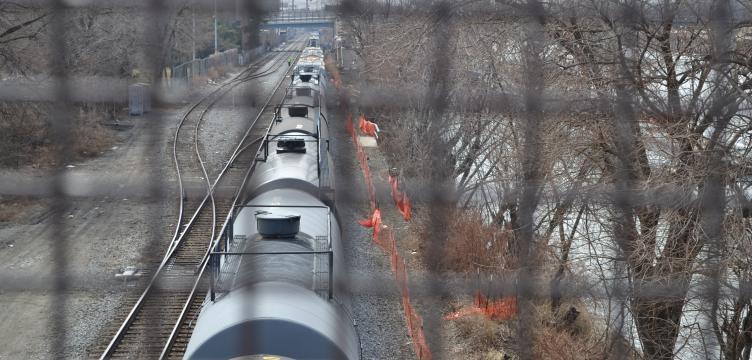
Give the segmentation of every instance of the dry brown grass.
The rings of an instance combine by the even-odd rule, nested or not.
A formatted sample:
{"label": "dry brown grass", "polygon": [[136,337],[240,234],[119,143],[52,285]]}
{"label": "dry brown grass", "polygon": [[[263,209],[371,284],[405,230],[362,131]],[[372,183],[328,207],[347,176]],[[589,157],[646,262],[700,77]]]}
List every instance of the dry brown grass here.
{"label": "dry brown grass", "polygon": [[226,75],[226,69],[222,66],[215,66],[210,68],[207,72],[208,78],[214,81],[215,81],[222,77]]}
{"label": "dry brown grass", "polygon": [[[560,321],[565,311],[553,313],[549,310],[550,306],[549,302],[534,307],[535,315],[535,321],[531,323],[533,338],[532,358],[539,359],[573,360],[586,359],[607,359],[606,345],[597,325],[593,322],[588,314],[583,314],[569,327],[562,326]],[[469,316],[453,321],[452,325],[460,347],[460,352],[468,358],[477,359],[517,359],[514,349],[519,343],[517,336],[517,322],[513,321],[497,322],[479,315]]]}
{"label": "dry brown grass", "polygon": [[0,147],[0,165],[11,167],[24,165],[34,161],[34,151],[49,142],[48,135],[48,128],[42,118],[47,108],[30,103],[18,103],[0,102]]}
{"label": "dry brown grass", "polygon": [[14,221],[18,219],[18,215],[23,212],[26,208],[32,204],[32,200],[20,197],[0,196],[0,223],[6,222],[10,222]]}
{"label": "dry brown grass", "polygon": [[506,324],[497,322],[478,315],[473,315],[451,321],[450,327],[453,339],[453,353],[447,358],[479,359],[488,360],[507,360],[510,353],[505,348],[505,340],[509,340],[509,328]]}
{"label": "dry brown grass", "polygon": [[9,222],[13,220],[18,213],[16,209],[10,203],[0,199],[0,222]]}
{"label": "dry brown grass", "polygon": [[[590,316],[586,311],[584,306],[569,304],[563,304],[557,312],[552,311],[548,301],[535,307],[538,320],[533,332],[534,338],[534,344],[533,353],[535,358],[564,360],[585,359],[604,359],[605,344]],[[570,324],[563,324],[562,319],[573,305],[580,313],[576,320]]]}
{"label": "dry brown grass", "polygon": [[[97,122],[82,121],[77,123],[72,130],[72,156],[69,160],[74,161],[94,157],[109,149],[115,141],[112,131],[102,126]],[[33,164],[37,167],[46,167],[53,166],[57,163],[59,149],[52,144],[47,143],[34,149]]]}
{"label": "dry brown grass", "polygon": [[[585,309],[585,305],[574,302],[566,303],[557,311],[551,311],[550,302],[543,301],[533,306],[534,320],[528,325],[532,327],[533,344],[532,353],[534,359],[576,360],[583,359],[607,359],[607,347],[599,324]],[[519,342],[517,338],[517,328],[519,324],[515,321],[495,321],[480,315],[470,315],[451,321],[450,327],[454,335],[458,353],[469,359],[517,359],[514,348]],[[568,309],[573,306],[582,312],[572,324],[561,321]]]}
{"label": "dry brown grass", "polygon": [[74,144],[74,152],[81,157],[89,157],[98,155],[110,148],[115,139],[113,133],[109,130],[96,123],[88,122],[88,125],[79,126],[73,130]]}
{"label": "dry brown grass", "polygon": [[471,348],[481,350],[478,352],[485,352],[492,350],[498,349],[502,346],[501,337],[501,328],[500,324],[481,315],[473,315],[454,320],[454,324],[457,336],[463,338]]}
{"label": "dry brown grass", "polygon": [[[441,269],[449,271],[464,273],[474,273],[478,270],[485,271],[498,271],[510,268],[514,264],[509,258],[508,248],[510,232],[498,226],[488,224],[484,222],[480,214],[459,209],[448,209],[440,216],[446,225],[446,241],[442,250],[442,256],[439,264]],[[424,248],[432,239],[434,232],[430,218],[418,218],[416,226],[417,239],[420,243],[420,248]],[[436,260],[423,258],[424,263]],[[425,256],[430,252],[420,252]]]}
{"label": "dry brown grass", "polygon": [[[52,136],[50,115],[54,109],[33,104],[16,104],[12,105],[0,104],[1,115],[7,116],[7,120],[0,122],[0,166],[13,167],[19,167],[30,165],[43,168],[55,165],[61,148],[55,146]],[[103,107],[89,107],[76,112],[72,122],[70,147],[72,151],[71,156],[71,161],[75,161],[100,154],[111,146],[115,139],[111,130],[101,126],[101,120],[109,114]]]}

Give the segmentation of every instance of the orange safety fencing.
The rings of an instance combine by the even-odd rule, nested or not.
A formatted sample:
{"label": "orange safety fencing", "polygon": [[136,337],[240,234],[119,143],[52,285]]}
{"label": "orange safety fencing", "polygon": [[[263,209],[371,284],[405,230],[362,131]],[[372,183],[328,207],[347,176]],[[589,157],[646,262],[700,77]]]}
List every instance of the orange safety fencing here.
{"label": "orange safety fencing", "polygon": [[368,163],[368,158],[366,153],[360,142],[352,122],[352,118],[348,113],[346,120],[346,127],[354,142],[356,150],[356,156],[359,162],[361,169],[363,172],[369,199],[371,209],[375,209],[377,207],[376,202],[375,188]]}
{"label": "orange safety fencing", "polygon": [[452,320],[471,315],[483,315],[491,319],[498,320],[510,320],[515,318],[518,312],[516,297],[504,297],[492,300],[478,292],[474,298],[473,305],[463,308],[444,317],[445,320]]}
{"label": "orange safety fencing", "polygon": [[402,215],[406,222],[411,219],[411,203],[406,193],[407,192],[400,191],[398,187],[398,181],[397,177],[389,175],[388,180],[390,185],[392,198],[396,205],[399,211]]}
{"label": "orange safety fencing", "polygon": [[[412,306],[408,284],[409,282],[405,262],[400,256],[396,244],[394,233],[390,227],[383,225],[378,233],[374,227],[374,243],[385,251],[389,255],[391,268],[394,274],[395,281],[400,292],[406,321],[408,329],[408,333],[413,341],[413,345],[418,359],[432,359],[431,353],[426,341],[423,329],[423,322],[422,318]],[[380,210],[376,209],[375,213]]]}
{"label": "orange safety fencing", "polygon": [[379,130],[378,125],[366,119],[364,115],[359,115],[359,129],[365,134],[373,137],[378,138],[378,134]]}
{"label": "orange safety fencing", "polygon": [[377,209],[373,211],[372,217],[368,219],[360,220],[359,223],[363,226],[369,228],[373,228],[373,236],[374,240],[378,237],[382,227],[382,223],[380,211],[381,210]]}
{"label": "orange safety fencing", "polygon": [[[346,116],[346,129],[352,138],[356,149],[356,156],[363,172],[372,213],[369,219],[358,221],[361,225],[373,229],[373,242],[389,255],[391,268],[394,274],[395,279],[402,298],[402,303],[409,334],[412,340],[417,358],[421,360],[431,360],[432,356],[423,331],[423,322],[421,317],[413,307],[410,298],[406,265],[403,259],[399,256],[393,231],[383,223],[376,199],[375,190],[368,162],[368,157],[359,141],[352,119],[347,108],[347,101],[340,101]],[[327,63],[341,97],[345,95],[341,88],[341,81],[336,68]],[[405,196],[401,198],[403,204],[407,204],[407,214],[410,214],[409,200]],[[377,125],[368,122],[374,126],[374,131],[378,131]],[[365,133],[369,133],[360,126],[359,127]],[[370,125],[366,124],[369,131]]]}

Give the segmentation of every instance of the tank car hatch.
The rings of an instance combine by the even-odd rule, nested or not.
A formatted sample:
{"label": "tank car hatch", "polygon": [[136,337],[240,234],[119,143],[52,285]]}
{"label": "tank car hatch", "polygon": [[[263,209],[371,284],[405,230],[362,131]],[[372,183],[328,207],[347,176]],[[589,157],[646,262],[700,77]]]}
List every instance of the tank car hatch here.
{"label": "tank car hatch", "polygon": [[306,153],[306,142],[304,138],[298,137],[281,137],[277,139],[277,153]]}
{"label": "tank car hatch", "polygon": [[291,117],[307,117],[308,115],[308,107],[306,106],[292,106],[288,107],[288,115]]}
{"label": "tank car hatch", "polygon": [[291,214],[273,213],[265,211],[257,211],[255,215],[256,218],[257,228],[260,235],[266,238],[294,238],[299,233],[300,227],[300,220],[301,216],[297,214]]}

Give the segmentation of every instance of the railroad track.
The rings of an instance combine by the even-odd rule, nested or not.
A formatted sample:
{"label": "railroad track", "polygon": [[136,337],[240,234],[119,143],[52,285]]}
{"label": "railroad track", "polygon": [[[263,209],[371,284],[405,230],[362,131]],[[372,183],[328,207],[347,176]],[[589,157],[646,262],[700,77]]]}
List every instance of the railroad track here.
{"label": "railroad track", "polygon": [[[211,187],[211,181],[199,147],[199,130],[207,112],[225,95],[239,85],[254,79],[269,75],[279,69],[284,63],[284,55],[274,54],[269,61],[263,59],[245,69],[233,78],[203,97],[186,110],[176,130],[173,141],[173,154],[179,185],[179,191],[182,195],[180,203],[179,220],[170,247],[174,245],[180,234],[182,227],[188,224]],[[182,260],[177,264],[184,264]]]}
{"label": "railroad track", "polygon": [[[250,127],[235,151],[224,179],[233,179],[232,183],[239,183],[232,201],[224,201],[231,206],[219,208],[217,219],[223,219],[222,223],[216,223],[212,246],[218,242],[228,226],[232,226],[230,215],[235,207],[241,200],[241,192],[254,169],[255,157],[263,143],[262,141],[270,130],[275,116],[276,107],[268,105],[281,103],[287,89],[279,83],[268,99],[262,110],[254,121],[254,126]],[[208,275],[205,271],[208,264],[209,247],[206,252],[201,263],[191,291],[183,305],[179,321],[176,324],[159,359],[182,359],[195,326],[195,321],[199,314],[202,304],[208,293]],[[214,189],[220,187],[215,184]]]}
{"label": "railroad track", "polygon": [[[275,53],[265,67],[258,63],[249,67],[192,105],[183,116],[175,134],[173,151],[180,187],[180,221],[162,261],[140,296],[129,296],[125,301],[132,305],[129,312],[116,318],[114,324],[120,324],[106,344],[96,349],[99,359],[182,358],[192,327],[191,319],[195,318],[206,293],[206,288],[203,273],[211,244],[227,223],[231,209],[240,192],[239,190],[251,172],[256,152],[261,143],[259,139],[268,131],[274,116],[274,108],[268,106],[281,101],[285,89],[281,85],[288,79],[286,75],[282,77],[233,152],[230,159],[214,181],[210,180],[199,150],[198,133],[202,120],[211,107],[233,88],[245,82],[274,73],[282,66],[286,66],[286,55]],[[214,189],[237,189],[235,198],[223,197],[214,198]]]}

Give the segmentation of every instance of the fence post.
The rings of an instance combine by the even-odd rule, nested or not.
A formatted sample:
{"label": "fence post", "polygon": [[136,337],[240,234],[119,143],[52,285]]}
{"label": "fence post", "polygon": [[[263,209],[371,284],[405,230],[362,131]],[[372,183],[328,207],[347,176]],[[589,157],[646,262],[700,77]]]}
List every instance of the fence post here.
{"label": "fence post", "polygon": [[333,289],[334,285],[333,280],[333,252],[331,248],[330,247],[328,255],[329,259],[329,275],[328,273],[329,278],[328,295],[330,300],[333,299]]}

